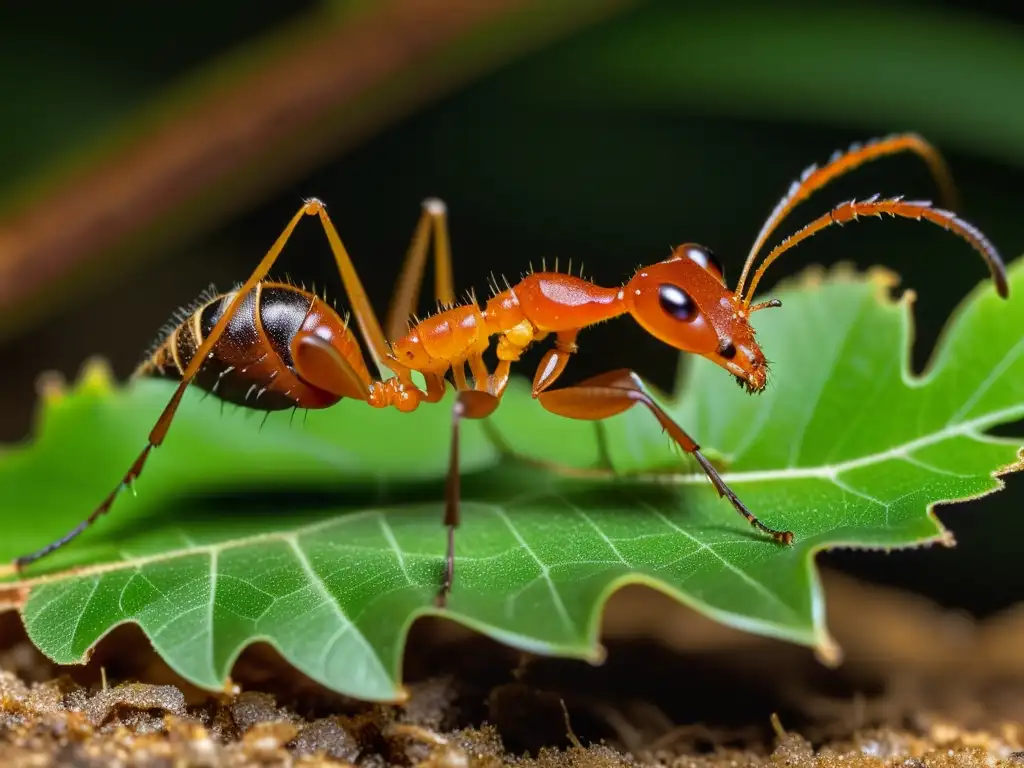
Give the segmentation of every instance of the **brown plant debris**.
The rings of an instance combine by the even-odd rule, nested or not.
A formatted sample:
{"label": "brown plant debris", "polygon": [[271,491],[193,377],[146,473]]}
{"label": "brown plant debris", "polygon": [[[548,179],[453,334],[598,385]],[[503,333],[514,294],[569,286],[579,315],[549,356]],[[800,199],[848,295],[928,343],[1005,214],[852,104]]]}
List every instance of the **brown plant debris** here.
{"label": "brown plant debris", "polygon": [[1012,612],[980,625],[909,596],[829,577],[831,623],[848,656],[840,669],[826,669],[806,649],[725,629],[647,590],[632,590],[613,603],[606,616],[607,661],[598,667],[581,662],[525,656],[441,620],[416,625],[406,660],[409,699],[401,705],[367,704],[330,692],[295,671],[266,646],[256,646],[243,653],[225,690],[214,695],[187,685],[158,658],[138,630],[126,626],[106,640],[86,667],[56,668],[35,651],[10,613],[0,620],[0,766],[385,766],[567,768],[626,766],[848,768],[1024,765],[1024,676],[1016,649],[1021,635],[1021,613]]}
{"label": "brown plant debris", "polygon": [[[34,187],[0,216],[0,333],[39,319],[53,303],[91,279],[89,266],[97,257],[116,256],[123,270],[218,219],[241,209],[261,192],[289,183],[325,157],[345,149],[373,131],[515,55],[615,10],[623,0],[607,0],[561,4],[531,0],[377,0],[350,14],[326,5],[209,66],[209,71],[182,82],[114,136],[40,188]],[[473,40],[490,30],[492,42],[484,47]],[[526,32],[514,25],[527,15],[533,24]],[[61,227],[53,226],[53,211],[60,211]],[[453,54],[461,52],[460,67],[452,67]]]}

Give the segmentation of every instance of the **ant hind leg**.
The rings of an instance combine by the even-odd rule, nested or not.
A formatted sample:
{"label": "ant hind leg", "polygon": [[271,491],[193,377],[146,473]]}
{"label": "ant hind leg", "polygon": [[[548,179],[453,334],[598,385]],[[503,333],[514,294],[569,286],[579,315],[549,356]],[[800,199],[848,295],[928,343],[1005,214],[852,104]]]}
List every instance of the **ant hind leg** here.
{"label": "ant hind leg", "polygon": [[437,198],[428,198],[422,202],[422,211],[391,300],[385,327],[388,339],[393,341],[405,334],[410,317],[415,314],[433,233],[434,267],[434,294],[437,302],[446,306],[455,304],[450,240],[447,223],[447,209],[445,203]]}
{"label": "ant hind leg", "polygon": [[46,556],[75,539],[108,512],[122,489],[131,485],[141,474],[152,450],[162,444],[170,427],[186,389],[210,354],[236,311],[242,304],[248,294],[267,274],[279,256],[299,221],[306,215],[316,215],[319,209],[319,202],[312,201],[304,204],[294,216],[246,282],[237,291],[235,296],[198,349],[184,371],[175,391],[149,434],[147,442],[119,483],[93,511],[90,515],[64,535],[36,551],[16,558],[12,564],[14,570],[19,572],[26,566]]}

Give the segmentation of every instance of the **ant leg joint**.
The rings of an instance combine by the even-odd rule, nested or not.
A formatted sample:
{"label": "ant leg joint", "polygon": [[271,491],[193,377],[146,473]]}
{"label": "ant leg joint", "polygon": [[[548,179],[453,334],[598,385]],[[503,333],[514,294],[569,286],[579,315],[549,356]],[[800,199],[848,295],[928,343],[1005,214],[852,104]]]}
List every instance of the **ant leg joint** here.
{"label": "ant leg joint", "polygon": [[452,408],[452,414],[453,420],[459,420],[465,416],[466,410],[466,404],[457,396]]}
{"label": "ant leg joint", "polygon": [[325,211],[326,207],[320,199],[315,197],[313,197],[304,199],[304,213],[307,215],[314,216],[319,214],[321,210]]}
{"label": "ant leg joint", "polygon": [[445,202],[439,198],[435,197],[429,197],[423,200],[422,205],[423,209],[429,214],[435,216],[441,216],[446,214],[447,210],[447,206]]}

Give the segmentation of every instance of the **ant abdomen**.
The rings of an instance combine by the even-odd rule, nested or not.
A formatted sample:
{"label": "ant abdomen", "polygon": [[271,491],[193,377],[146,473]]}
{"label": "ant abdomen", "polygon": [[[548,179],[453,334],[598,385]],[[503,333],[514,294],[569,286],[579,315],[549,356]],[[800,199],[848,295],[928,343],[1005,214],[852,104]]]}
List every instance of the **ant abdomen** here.
{"label": "ant abdomen", "polygon": [[[309,325],[324,325],[327,336],[343,336],[349,334],[345,324],[335,311],[310,292],[289,284],[265,282],[258,284],[245,296],[195,378],[195,383],[202,389],[227,402],[262,411],[274,411],[292,408],[323,408],[335,403],[339,398],[307,383],[295,372],[291,342],[301,330],[317,330]],[[136,376],[150,376],[179,380],[197,351],[237,293],[233,291],[215,295],[207,294],[181,314],[178,324],[169,326],[162,339],[136,371]]]}

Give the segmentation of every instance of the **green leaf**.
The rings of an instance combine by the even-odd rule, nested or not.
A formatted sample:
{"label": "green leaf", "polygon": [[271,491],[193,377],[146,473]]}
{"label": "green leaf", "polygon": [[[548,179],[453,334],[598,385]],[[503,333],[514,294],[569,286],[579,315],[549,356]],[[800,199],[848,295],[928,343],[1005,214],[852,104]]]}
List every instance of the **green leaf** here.
{"label": "green leaf", "polygon": [[[599,659],[598,622],[605,599],[623,583],[646,583],[727,624],[816,647],[835,658],[812,555],[832,546],[899,547],[951,539],[930,512],[938,502],[973,498],[1002,487],[996,473],[1019,469],[1021,440],[990,436],[988,428],[1024,417],[1024,259],[1011,269],[1012,301],[1002,302],[985,282],[959,308],[926,376],[910,373],[911,297],[887,298],[894,281],[888,273],[803,278],[778,292],[785,308],[755,315],[759,339],[773,365],[769,388],[761,397],[746,396],[721,369],[699,360],[687,366],[673,414],[726,468],[724,478],[766,523],[795,531],[796,544],[784,548],[757,534],[719,498],[690,460],[678,455],[645,412],[629,412],[599,425],[553,417],[534,403],[519,379],[491,421],[465,425],[463,523],[458,532],[456,578],[446,615],[510,644],[538,652]],[[121,622],[137,622],[171,666],[199,686],[219,688],[245,645],[264,639],[309,676],[350,695],[386,700],[400,695],[402,649],[413,619],[433,612],[445,541],[441,523],[449,418],[445,404],[406,415],[350,403],[300,416],[248,414],[191,391],[165,445],[155,452],[134,496],[124,493],[111,514],[68,548],[30,570],[23,615],[30,637],[47,655],[62,663],[81,662],[100,638]],[[0,455],[1,558],[37,547],[81,518],[127,466],[171,390],[155,380],[113,389],[101,369],[92,368],[71,393],[48,388],[35,442]]]}

